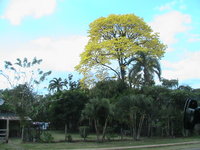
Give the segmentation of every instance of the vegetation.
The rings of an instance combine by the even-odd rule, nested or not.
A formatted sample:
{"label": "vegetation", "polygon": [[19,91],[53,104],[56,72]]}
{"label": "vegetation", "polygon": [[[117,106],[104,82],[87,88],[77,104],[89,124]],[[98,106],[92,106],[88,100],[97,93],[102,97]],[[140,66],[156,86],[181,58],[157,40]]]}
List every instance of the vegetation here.
{"label": "vegetation", "polygon": [[89,133],[89,127],[87,126],[80,126],[79,128],[79,132],[81,137],[84,138],[84,142],[85,141]]}
{"label": "vegetation", "polygon": [[[18,58],[16,64],[6,61],[4,67],[15,74],[12,76],[1,71],[0,74],[4,76],[10,84],[11,88],[0,91],[5,100],[5,104],[0,106],[0,112],[11,112],[20,115],[22,127],[29,126],[23,122],[27,116],[31,116],[33,121],[50,122],[51,129],[62,130],[64,134],[63,138],[59,140],[48,132],[43,134],[40,140],[44,142],[53,142],[58,141],[73,142],[90,140],[100,142],[118,140],[120,144],[112,143],[101,146],[128,145],[124,140],[130,140],[133,146],[132,141],[137,141],[141,144],[139,140],[148,137],[147,141],[155,138],[172,138],[183,137],[193,135],[198,132],[186,131],[183,127],[182,121],[183,115],[183,110],[186,99],[191,98],[200,99],[200,90],[192,88],[188,86],[178,85],[178,80],[174,79],[163,79],[161,75],[161,70],[159,60],[163,55],[166,47],[159,40],[157,33],[153,33],[150,27],[140,18],[134,15],[111,15],[106,18],[103,17],[96,20],[90,24],[89,35],[90,39],[84,51],[81,55],[81,60],[76,69],[84,75],[82,81],[75,81],[71,73],[64,79],[60,77],[54,77],[49,83],[49,93],[46,95],[40,95],[35,92],[35,86],[41,83],[52,71],[45,72],[40,69],[34,70],[34,66],[40,64],[42,60],[34,59],[29,62],[25,57],[23,61]],[[27,148],[41,146],[39,143],[34,145],[26,143],[18,146]],[[98,80],[91,82],[90,73],[94,70],[98,72],[94,74]],[[156,85],[154,80],[155,74],[160,80],[162,85]],[[79,139],[75,138],[72,133],[77,133],[80,131]],[[63,146],[74,147],[65,143],[60,148]],[[86,146],[85,142],[78,145],[82,145]],[[56,143],[56,149],[60,149]],[[93,143],[89,147],[95,147]],[[48,146],[43,145],[46,150]],[[88,135],[93,135],[91,139]],[[14,80],[11,80],[13,76]]]}

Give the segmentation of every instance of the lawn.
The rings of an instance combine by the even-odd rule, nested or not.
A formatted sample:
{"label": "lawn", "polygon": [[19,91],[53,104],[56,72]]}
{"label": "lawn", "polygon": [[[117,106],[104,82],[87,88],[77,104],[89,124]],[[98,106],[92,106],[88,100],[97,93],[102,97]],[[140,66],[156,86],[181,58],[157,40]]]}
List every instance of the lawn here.
{"label": "lawn", "polygon": [[[142,140],[138,141],[126,140],[128,141],[116,141],[100,143],[94,142],[74,142],[68,143],[70,142],[42,143],[21,143],[20,139],[10,139],[8,144],[0,144],[0,150],[58,150],[79,149],[87,149],[91,148],[95,149],[99,148],[120,147],[126,146],[147,145],[163,144],[170,143],[178,143],[182,142],[199,141],[199,137],[190,137],[186,138],[143,138]],[[152,150],[181,150],[185,149],[186,150],[189,148],[198,148],[200,147],[200,143],[196,143],[198,144],[187,145],[171,146],[155,148],[141,148],[138,150],[143,150],[147,149]],[[51,132],[55,141],[63,140],[64,138],[64,134],[60,131],[53,131]],[[74,140],[75,139],[81,139],[79,135],[77,134],[71,134]],[[96,135],[91,135],[90,134],[89,139],[94,139]],[[138,149],[133,149],[136,150]]]}
{"label": "lawn", "polygon": [[185,145],[171,146],[165,147],[151,148],[146,148],[142,149],[144,148],[136,149],[126,149],[129,150],[199,150],[200,146],[200,144],[194,144],[190,145]]}

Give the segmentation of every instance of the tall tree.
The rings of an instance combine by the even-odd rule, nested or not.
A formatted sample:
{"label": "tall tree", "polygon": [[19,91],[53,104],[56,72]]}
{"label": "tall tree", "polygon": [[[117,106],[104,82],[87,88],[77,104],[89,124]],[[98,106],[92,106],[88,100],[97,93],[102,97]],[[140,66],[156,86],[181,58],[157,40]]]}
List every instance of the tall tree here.
{"label": "tall tree", "polygon": [[50,80],[49,89],[51,91],[55,91],[55,89],[57,93],[58,92],[62,90],[64,85],[65,85],[65,81],[64,83],[61,78],[52,78],[54,79]]}
{"label": "tall tree", "polygon": [[134,57],[129,60],[130,63],[132,63],[131,70],[130,68],[129,75],[129,80],[130,84],[133,83],[133,85],[139,86],[144,85],[149,86],[154,84],[154,74],[156,74],[160,80],[161,78],[161,69],[160,64],[157,58],[147,53],[143,52],[138,52]]}
{"label": "tall tree", "polygon": [[[38,59],[35,57],[34,59],[30,61],[26,58],[22,59],[22,60],[18,58],[17,59],[15,63],[13,63],[9,61],[5,61],[5,70],[1,71],[0,70],[0,75],[3,75],[7,80],[10,86],[11,90],[10,89],[11,94],[7,97],[9,103],[12,107],[15,113],[19,115],[20,117],[21,124],[23,128],[22,129],[24,129],[24,125],[25,116],[29,115],[32,109],[34,97],[34,93],[33,92],[36,85],[38,85],[45,80],[47,76],[51,74],[51,71],[43,72],[40,68],[36,67],[42,62],[42,59]],[[23,138],[23,130],[22,131],[22,140]]]}
{"label": "tall tree", "polygon": [[21,136],[22,140],[26,140],[24,138],[24,128],[26,124],[28,118],[26,117],[31,117],[31,114],[34,108],[33,109],[33,105],[36,99],[35,100],[35,95],[30,87],[26,84],[21,84],[17,86],[10,90],[7,89],[4,95],[4,96],[6,100],[6,104],[7,102],[10,107],[10,109],[6,111],[9,112],[13,112],[17,114],[20,118],[20,126],[22,127]]}
{"label": "tall tree", "polygon": [[[52,125],[54,125],[57,127],[55,128],[64,127],[65,124],[65,130],[67,134],[67,129],[76,130],[79,124],[79,120],[81,115],[81,112],[84,106],[88,99],[86,93],[80,90],[76,89],[77,90],[67,90],[56,93],[52,98],[55,96],[56,96],[57,100],[54,100],[50,107],[49,111],[51,115],[50,120],[51,118]],[[65,133],[65,139],[67,137]]]}
{"label": "tall tree", "polygon": [[151,104],[152,99],[151,98],[144,95],[127,95],[129,96],[124,96],[120,98],[117,102],[115,106],[116,110],[115,111],[116,118],[122,123],[126,123],[130,128],[132,132],[133,138],[137,140],[140,138],[140,135],[143,124],[144,119],[148,116],[148,114],[151,110],[152,109]]}
{"label": "tall tree", "polygon": [[65,88],[66,89],[70,90],[79,89],[80,87],[80,83],[78,79],[78,81],[74,81],[73,79],[73,75],[71,74],[69,74],[67,78],[63,80],[63,79],[59,77],[60,78],[52,78],[54,79],[50,80],[49,85],[49,87],[48,87],[50,91],[58,92]]}
{"label": "tall tree", "polygon": [[92,98],[94,99],[90,99],[88,103],[86,104],[84,109],[82,111],[82,118],[85,119],[89,119],[93,121],[94,121],[95,128],[97,137],[97,141],[100,141],[100,128],[102,125],[102,140],[103,142],[105,138],[106,130],[107,126],[110,119],[113,114],[113,106],[110,102],[109,99],[101,98],[103,99],[96,98]]}
{"label": "tall tree", "polygon": [[121,94],[128,89],[128,85],[126,83],[122,82],[119,80],[105,80],[97,82],[95,86],[91,89],[90,90],[90,95],[91,97],[106,98],[117,100],[115,99]]}
{"label": "tall tree", "polygon": [[159,58],[163,56],[166,46],[159,41],[159,37],[157,33],[153,33],[152,29],[143,21],[143,19],[138,17],[133,14],[127,14],[125,15],[110,15],[107,17],[102,17],[96,20],[90,24],[89,35],[89,41],[85,48],[85,51],[81,55],[81,59],[80,63],[76,67],[77,70],[84,75],[83,80],[90,81],[91,75],[92,77],[95,69],[96,71],[96,77],[100,79],[104,79],[106,77],[110,75],[122,80],[124,82],[127,76],[128,67],[128,63],[133,56],[138,52],[142,51],[147,53],[157,58]]}
{"label": "tall tree", "polygon": [[167,88],[173,89],[173,88],[177,89],[178,87],[178,80],[177,79],[173,79],[169,80],[164,78],[161,79],[162,85],[163,86]]}
{"label": "tall tree", "polygon": [[17,61],[13,63],[9,61],[5,61],[5,70],[0,70],[0,75],[1,75],[6,78],[11,88],[13,88],[21,84],[25,84],[31,88],[39,84],[45,80],[47,76],[51,74],[51,71],[44,72],[44,71],[37,67],[42,61],[42,59],[37,59],[36,57],[30,61],[26,58],[22,59],[17,58],[16,60]]}

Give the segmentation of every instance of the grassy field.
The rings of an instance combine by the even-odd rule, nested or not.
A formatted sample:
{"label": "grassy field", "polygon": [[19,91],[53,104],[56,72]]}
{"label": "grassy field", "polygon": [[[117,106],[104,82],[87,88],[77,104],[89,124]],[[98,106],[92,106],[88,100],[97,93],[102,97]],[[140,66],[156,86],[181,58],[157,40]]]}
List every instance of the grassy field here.
{"label": "grassy field", "polygon": [[191,145],[186,145],[172,146],[165,147],[151,148],[146,148],[142,149],[144,148],[136,149],[127,149],[130,150],[200,150],[200,144],[193,144]]}
{"label": "grassy field", "polygon": [[[68,143],[70,142],[42,143],[21,143],[20,139],[10,139],[8,144],[0,144],[0,150],[58,150],[79,149],[87,149],[91,148],[95,149],[99,148],[120,147],[127,146],[148,145],[162,144],[171,143],[190,142],[191,141],[200,141],[200,137],[192,137],[188,138],[173,138],[175,139],[167,138],[143,138],[142,140],[138,141],[128,140],[130,141],[122,141],[106,142],[102,143],[92,142],[74,142]],[[187,145],[171,146],[155,148],[141,148],[138,150],[147,150],[145,149],[152,150],[189,150],[192,148],[200,148],[200,143],[197,144]],[[59,131],[53,131],[51,132],[53,136],[55,141],[59,141],[64,140],[64,136],[63,132]],[[80,140],[81,139],[79,135],[77,134],[72,134],[72,138],[76,140]],[[87,138],[90,139],[95,139],[95,135],[91,135]],[[136,150],[138,149],[133,149]]]}

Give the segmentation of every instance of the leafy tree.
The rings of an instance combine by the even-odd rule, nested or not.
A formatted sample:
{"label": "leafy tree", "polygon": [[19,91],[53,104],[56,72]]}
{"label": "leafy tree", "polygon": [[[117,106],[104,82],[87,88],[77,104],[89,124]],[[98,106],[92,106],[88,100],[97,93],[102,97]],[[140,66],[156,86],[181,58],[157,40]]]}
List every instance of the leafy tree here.
{"label": "leafy tree", "polygon": [[152,99],[149,97],[144,96],[146,95],[127,95],[129,96],[124,96],[120,98],[116,104],[115,109],[116,107],[115,113],[116,117],[120,122],[125,123],[129,126],[132,131],[133,138],[137,140],[139,140],[142,127],[145,117],[147,117],[149,113],[152,109],[151,104]]}
{"label": "leafy tree", "polygon": [[91,89],[90,90],[90,96],[96,98],[96,97],[101,98],[108,98],[113,99],[111,98],[115,99],[116,98],[126,90],[128,89],[128,85],[120,80],[102,80],[104,81],[100,81],[95,84],[95,86]]}
{"label": "leafy tree", "polygon": [[68,75],[68,80],[69,84],[68,82],[69,86],[69,90],[80,89],[80,83],[78,79],[78,81],[74,81],[73,79],[73,75],[71,74]]}
{"label": "leafy tree", "polygon": [[31,114],[34,108],[33,109],[33,105],[35,101],[35,95],[33,92],[33,91],[28,85],[24,84],[21,84],[17,86],[10,90],[6,90],[4,94],[5,100],[6,98],[6,103],[10,106],[8,110],[5,112],[13,112],[17,114],[20,118],[20,124],[22,128],[22,134],[21,132],[22,140],[24,140],[24,128],[26,124],[27,117],[31,117]]}
{"label": "leafy tree", "polygon": [[173,111],[172,112],[168,111],[169,112],[171,116],[175,119],[171,120],[171,122],[173,130],[173,135],[179,135],[177,136],[183,135],[184,131],[183,126],[182,120],[183,122],[183,112],[185,103],[188,98],[195,98],[195,94],[191,91],[179,89],[174,89],[176,90],[171,91],[170,95],[171,97],[171,102],[170,100],[171,106]]}
{"label": "leafy tree", "polygon": [[13,88],[21,84],[25,84],[30,87],[34,87],[34,85],[37,85],[45,80],[47,76],[51,74],[51,71],[45,72],[38,68],[37,67],[42,61],[42,59],[38,59],[35,57],[32,61],[28,61],[27,57],[22,60],[18,58],[17,59],[15,63],[13,63],[9,61],[5,61],[5,69],[3,72],[1,69],[0,74],[1,75],[6,78],[11,88]]}
{"label": "leafy tree", "polygon": [[12,107],[13,111],[20,116],[24,120],[26,119],[23,117],[30,115],[30,114],[33,109],[32,103],[33,104],[35,100],[35,95],[31,89],[25,84],[22,85],[19,85],[13,89],[11,90],[7,90],[6,94],[4,94],[5,98],[9,101],[9,103]]}
{"label": "leafy tree", "polygon": [[142,88],[141,92],[144,94],[153,98],[153,108],[149,113],[149,127],[151,135],[158,135],[165,136],[163,135],[170,136],[178,136],[182,135],[183,131],[183,111],[186,99],[193,97],[194,99],[196,95],[192,92],[187,90],[180,89],[176,89],[168,88],[172,86],[152,86],[150,87],[142,87]]}
{"label": "leafy tree", "polygon": [[178,80],[176,79],[170,79],[172,80],[164,79],[164,78],[160,81],[162,82],[162,86],[164,86],[164,87],[173,89],[174,88],[178,88]]}
{"label": "leafy tree", "polygon": [[[164,130],[167,136],[168,135],[170,134],[169,129],[169,122],[171,121],[172,117],[170,114],[172,110],[171,107],[172,106],[170,100],[171,102],[171,95],[170,97],[171,90],[163,86],[145,86],[144,88],[143,86],[141,91],[146,95],[152,97],[153,101],[152,100],[153,109],[149,112],[148,125],[148,134],[149,136],[156,135],[164,135]],[[154,131],[152,130],[153,128],[154,130]]]}
{"label": "leafy tree", "polygon": [[52,102],[51,99],[51,95],[47,95],[43,96],[39,95],[36,95],[35,99],[36,99],[33,104],[32,107],[34,108],[30,116],[31,116],[32,120],[44,122],[44,121],[47,122],[51,121],[50,117],[49,117],[51,112],[50,111],[50,107]]}
{"label": "leafy tree", "polygon": [[110,118],[113,114],[113,107],[108,99],[102,98],[103,99],[94,98],[92,99],[88,100],[90,101],[85,105],[85,107],[82,112],[82,119],[89,119],[94,121],[95,128],[97,137],[97,141],[100,141],[100,126],[104,127],[103,128],[102,133],[102,141],[104,141],[106,132],[107,125],[110,119]]}
{"label": "leafy tree", "polygon": [[8,93],[12,93],[7,96],[8,101],[9,105],[11,105],[14,112],[20,116],[20,119],[22,127],[22,140],[24,140],[23,137],[23,131],[25,123],[24,124],[25,117],[30,115],[30,113],[33,109],[33,105],[34,95],[33,90],[36,85],[38,85],[45,80],[47,76],[51,74],[51,71],[45,72],[38,68],[37,67],[42,61],[42,59],[38,59],[35,57],[32,61],[28,61],[27,57],[22,60],[18,58],[17,59],[15,63],[13,63],[9,61],[5,61],[5,70],[1,71],[0,70],[0,75],[1,75],[6,78],[12,90],[8,90]]}
{"label": "leafy tree", "polygon": [[197,89],[193,89],[192,92],[194,93],[194,97],[192,98],[196,99],[200,99],[200,89],[199,88]]}
{"label": "leafy tree", "polygon": [[190,86],[186,85],[180,85],[178,88],[178,89],[188,91],[192,91],[193,90]]}
{"label": "leafy tree", "polygon": [[79,122],[79,120],[81,116],[81,112],[84,107],[84,106],[88,99],[86,93],[80,90],[66,90],[55,94],[51,99],[53,100],[50,106],[50,110],[49,111],[51,115],[51,117],[50,117],[53,124],[54,125],[58,128],[60,127],[62,128],[65,124],[69,129],[73,130],[77,129]]}
{"label": "leafy tree", "polygon": [[162,44],[159,40],[158,34],[153,32],[151,28],[142,19],[138,17],[133,14],[128,14],[124,15],[110,15],[107,17],[103,17],[99,18],[90,24],[89,35],[89,41],[85,48],[85,51],[81,55],[81,59],[80,63],[76,67],[77,70],[84,75],[83,80],[90,82],[91,76],[93,76],[93,72],[90,72],[96,70],[96,71],[95,76],[101,80],[109,77],[109,73],[111,73],[110,77],[111,76],[115,77],[124,81],[126,80],[128,69],[128,63],[133,56],[138,52],[143,52],[156,58],[160,58],[163,56],[166,46]]}

